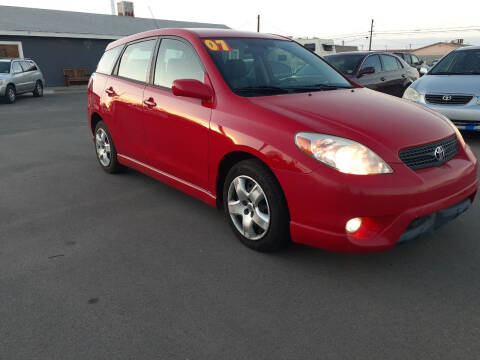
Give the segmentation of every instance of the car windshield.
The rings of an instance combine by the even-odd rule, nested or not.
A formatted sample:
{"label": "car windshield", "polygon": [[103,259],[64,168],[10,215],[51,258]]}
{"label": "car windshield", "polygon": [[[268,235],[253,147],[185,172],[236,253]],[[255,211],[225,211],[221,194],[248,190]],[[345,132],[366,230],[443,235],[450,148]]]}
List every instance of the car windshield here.
{"label": "car windshield", "polygon": [[204,44],[211,57],[225,80],[234,93],[243,96],[262,96],[300,92],[323,91],[354,87],[347,80],[320,58],[295,42],[284,40],[241,38],[230,38],[216,39],[203,39]]}
{"label": "car windshield", "polygon": [[0,74],[8,74],[10,71],[10,62],[8,61],[0,61]]}
{"label": "car windshield", "polygon": [[350,75],[355,74],[360,64],[364,57],[364,55],[354,54],[341,54],[337,55],[330,55],[325,57],[326,60],[334,66],[345,74]]}
{"label": "car windshield", "polygon": [[456,51],[452,52],[443,58],[429,71],[428,75],[480,75],[480,49],[475,50],[464,50]]}

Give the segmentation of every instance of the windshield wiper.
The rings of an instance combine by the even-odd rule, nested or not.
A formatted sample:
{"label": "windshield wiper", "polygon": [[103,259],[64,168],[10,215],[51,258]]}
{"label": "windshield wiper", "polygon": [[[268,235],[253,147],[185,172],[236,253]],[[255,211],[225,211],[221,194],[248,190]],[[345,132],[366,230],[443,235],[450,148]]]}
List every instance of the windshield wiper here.
{"label": "windshield wiper", "polygon": [[312,91],[325,91],[343,89],[350,89],[354,87],[350,86],[334,85],[320,84],[316,84],[314,85],[308,85],[296,87],[289,87],[286,89],[298,92],[296,91],[303,91],[307,92]]}
{"label": "windshield wiper", "polygon": [[286,93],[290,92],[287,89],[278,87],[268,86],[247,86],[249,87],[235,88],[234,91],[237,92],[242,92],[259,93],[257,92],[264,93]]}

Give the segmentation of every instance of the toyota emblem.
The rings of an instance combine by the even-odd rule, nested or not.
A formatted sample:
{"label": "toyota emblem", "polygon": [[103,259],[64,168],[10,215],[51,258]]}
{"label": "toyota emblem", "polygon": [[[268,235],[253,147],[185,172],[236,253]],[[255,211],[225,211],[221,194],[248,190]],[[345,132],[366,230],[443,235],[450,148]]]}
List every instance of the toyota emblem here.
{"label": "toyota emblem", "polygon": [[445,159],[445,150],[443,146],[439,146],[435,148],[434,155],[437,161],[441,162],[442,161]]}
{"label": "toyota emblem", "polygon": [[452,96],[448,95],[444,95],[442,98],[443,101],[448,101],[452,100]]}

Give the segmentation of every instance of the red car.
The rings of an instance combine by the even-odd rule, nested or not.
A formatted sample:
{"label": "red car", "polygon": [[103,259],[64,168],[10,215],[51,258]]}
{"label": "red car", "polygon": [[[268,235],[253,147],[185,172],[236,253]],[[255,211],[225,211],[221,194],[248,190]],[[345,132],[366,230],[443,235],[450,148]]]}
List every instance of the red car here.
{"label": "red car", "polygon": [[457,129],[442,115],[400,99],[363,88],[342,75],[320,58],[290,39],[279,36],[224,30],[196,29],[161,29],[135,35],[115,41],[108,46],[88,86],[88,117],[99,162],[106,172],[115,173],[125,166],[135,169],[173,186],[216,207],[222,207],[234,232],[245,245],[260,251],[273,251],[292,241],[335,251],[358,252],[383,250],[432,230],[466,210],[474,199],[477,189],[477,160]]}

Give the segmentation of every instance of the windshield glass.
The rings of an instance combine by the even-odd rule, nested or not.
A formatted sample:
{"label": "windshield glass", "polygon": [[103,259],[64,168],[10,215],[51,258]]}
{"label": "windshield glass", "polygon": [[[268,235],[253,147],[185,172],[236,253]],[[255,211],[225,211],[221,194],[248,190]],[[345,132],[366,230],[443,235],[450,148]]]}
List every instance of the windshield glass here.
{"label": "windshield glass", "polygon": [[334,55],[326,56],[325,59],[331,64],[341,71],[345,74],[350,75],[355,74],[361,62],[365,55],[351,54],[344,54],[342,55]]}
{"label": "windshield glass", "polygon": [[321,59],[297,43],[285,40],[258,39],[246,38],[228,38],[224,39],[203,39],[204,44],[211,57],[230,88],[237,94],[243,96],[258,96],[273,95],[285,93],[333,90],[340,88],[353,88],[351,84],[336,71]]}
{"label": "windshield glass", "polygon": [[428,73],[428,75],[480,75],[480,49],[478,50],[464,50],[452,52],[440,60]]}
{"label": "windshield glass", "polygon": [[10,71],[10,62],[8,61],[0,61],[0,74],[8,74]]}

